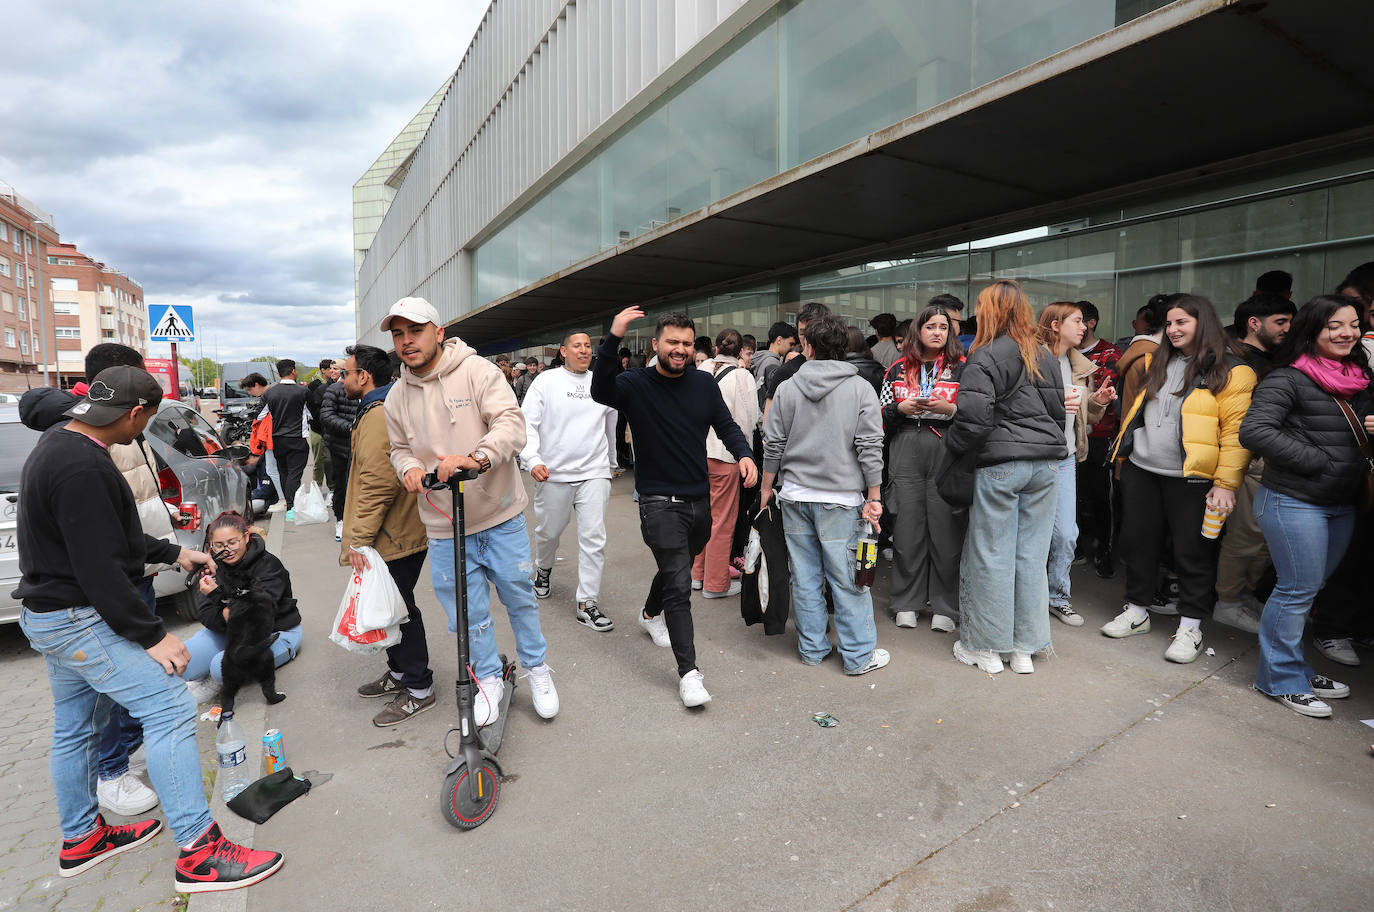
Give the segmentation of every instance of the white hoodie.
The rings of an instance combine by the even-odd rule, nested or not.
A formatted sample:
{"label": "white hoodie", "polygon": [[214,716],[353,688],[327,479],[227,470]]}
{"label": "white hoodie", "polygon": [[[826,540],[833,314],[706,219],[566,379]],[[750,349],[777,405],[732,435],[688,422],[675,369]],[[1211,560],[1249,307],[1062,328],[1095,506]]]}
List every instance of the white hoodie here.
{"label": "white hoodie", "polygon": [[521,465],[527,470],[542,464],[550,471],[549,481],[569,483],[596,478],[612,478],[614,466],[617,411],[592,400],[590,390],[592,371],[576,374],[565,367],[538,374],[526,393],[522,409],[525,418],[526,444],[520,454]]}

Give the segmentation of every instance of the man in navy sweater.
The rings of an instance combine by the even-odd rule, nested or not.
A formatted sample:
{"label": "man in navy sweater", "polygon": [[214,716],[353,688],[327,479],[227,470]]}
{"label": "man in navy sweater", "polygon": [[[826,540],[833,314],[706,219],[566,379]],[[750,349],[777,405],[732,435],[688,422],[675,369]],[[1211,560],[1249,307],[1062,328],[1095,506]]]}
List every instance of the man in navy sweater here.
{"label": "man in navy sweater", "polygon": [[695,323],[681,312],[660,316],[652,346],[657,358],[656,366],[619,371],[618,348],[631,323],[645,314],[634,305],[618,313],[599,349],[591,384],[591,398],[626,415],[637,446],[635,471],[642,533],[658,567],[638,622],[658,646],[671,646],[676,657],[680,696],[687,707],[701,706],[711,700],[696,662],[690,606],[691,564],[710,536],[711,523],[705,437],[711,428],[737,461],[745,486],[752,487],[759,477],[749,442],[734,421],[712,376],[693,369]]}

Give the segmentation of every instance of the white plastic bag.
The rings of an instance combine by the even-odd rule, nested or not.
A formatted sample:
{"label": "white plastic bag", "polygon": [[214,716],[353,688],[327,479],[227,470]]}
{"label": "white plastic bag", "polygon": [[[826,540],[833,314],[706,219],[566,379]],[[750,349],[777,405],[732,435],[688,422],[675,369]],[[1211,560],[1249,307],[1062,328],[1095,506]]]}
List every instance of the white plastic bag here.
{"label": "white plastic bag", "polygon": [[314,524],[327,522],[329,518],[329,512],[325,505],[323,496],[318,486],[312,481],[309,489],[304,495],[297,498],[294,505],[294,522],[298,525]]}
{"label": "white plastic bag", "polygon": [[330,632],[330,639],[349,651],[366,655],[376,654],[400,642],[401,636],[400,623],[409,616],[396,586],[379,555],[371,547],[358,549],[368,558],[369,569],[360,573],[353,570]]}

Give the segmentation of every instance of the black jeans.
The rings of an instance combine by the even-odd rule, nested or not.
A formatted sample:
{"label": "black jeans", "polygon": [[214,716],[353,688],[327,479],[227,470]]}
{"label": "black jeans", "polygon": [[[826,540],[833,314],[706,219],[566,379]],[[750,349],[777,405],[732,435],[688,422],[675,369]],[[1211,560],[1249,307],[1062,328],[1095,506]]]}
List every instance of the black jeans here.
{"label": "black jeans", "polygon": [[677,501],[654,499],[654,495],[641,495],[639,506],[642,536],[654,555],[657,567],[644,607],[644,615],[651,618],[662,614],[668,630],[680,677],[697,667],[691,613],[691,568],[696,555],[704,549],[711,532],[710,500],[707,496]]}
{"label": "black jeans", "polygon": [[273,450],[282,484],[283,489],[281,493],[288,509],[293,509],[295,496],[300,484],[309,456],[309,439],[295,435],[273,436]]}
{"label": "black jeans", "polygon": [[1113,468],[1108,459],[1108,452],[1112,441],[1106,438],[1089,438],[1087,458],[1077,466],[1077,518],[1080,545],[1091,538],[1094,553],[1099,556],[1111,555],[1114,538],[1115,519],[1113,505]]}
{"label": "black jeans", "polygon": [[1371,541],[1374,536],[1374,519],[1357,511],[1354,533],[1344,557],[1315,599],[1311,613],[1311,633],[1315,639],[1346,638],[1364,639],[1374,636],[1374,613],[1368,609],[1368,558]]}
{"label": "black jeans", "polygon": [[343,519],[346,500],[350,462],[350,452],[348,448],[340,448],[330,445],[329,449],[332,474],[331,483],[333,494],[332,509],[337,521]]}
{"label": "black jeans", "polygon": [[1210,480],[1161,476],[1144,470],[1127,461],[1123,467],[1121,481],[1124,514],[1118,553],[1126,568],[1126,600],[1134,605],[1149,607],[1158,587],[1158,569],[1166,532],[1171,533],[1173,542],[1173,568],[1179,580],[1178,611],[1184,617],[1201,619],[1210,616],[1215,600],[1215,583],[1219,541],[1202,537],[1201,528],[1206,496],[1212,485]]}
{"label": "black jeans", "polygon": [[408,619],[401,627],[402,640],[386,650],[388,666],[404,686],[412,690],[425,690],[433,686],[433,673],[430,667],[425,628],[421,614],[414,598],[414,590],[425,561],[427,550],[390,561],[386,565],[408,609]]}

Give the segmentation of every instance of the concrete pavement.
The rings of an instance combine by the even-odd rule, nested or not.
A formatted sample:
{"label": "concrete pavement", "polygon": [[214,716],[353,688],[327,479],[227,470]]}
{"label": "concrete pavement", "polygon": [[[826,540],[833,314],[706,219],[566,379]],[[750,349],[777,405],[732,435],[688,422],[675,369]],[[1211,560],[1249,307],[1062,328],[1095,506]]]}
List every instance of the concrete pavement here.
{"label": "concrete pavement", "polygon": [[[288,700],[269,708],[250,690],[239,700],[253,743],[267,726],[282,729],[292,768],[331,771],[335,777],[255,828],[242,823],[256,846],[288,853],[280,874],[251,890],[192,898],[191,909],[521,908],[534,909],[1207,909],[1364,910],[1374,892],[1369,846],[1374,843],[1373,731],[1357,721],[1374,717],[1374,674],[1333,666],[1316,656],[1316,668],[1352,685],[1353,699],[1337,702],[1335,720],[1305,719],[1253,692],[1255,637],[1209,624],[1205,630],[1216,655],[1182,667],[1161,659],[1174,624],[1162,618],[1151,635],[1113,642],[1095,631],[1118,610],[1122,583],[1077,573],[1075,606],[1088,618],[1082,629],[1053,624],[1056,655],[1027,676],[987,676],[952,659],[950,635],[894,628],[883,614],[885,574],[877,586],[879,644],[894,654],[890,667],[860,678],[846,678],[833,657],[815,669],[800,664],[793,634],[770,638],[740,622],[737,599],[694,602],[699,660],[714,701],[700,712],[680,706],[670,650],[655,647],[633,621],[653,567],[639,534],[629,477],[615,482],[602,604],[618,625],[610,634],[590,631],[574,621],[575,533],[569,528],[542,615],[563,713],[548,723],[535,716],[523,685],[515,697],[501,758],[507,775],[493,819],[473,832],[456,831],[441,818],[442,741],[454,717],[455,648],[425,575],[419,588],[441,705],[400,726],[377,730],[369,721],[383,702],[358,698],[353,688],[379,673],[384,662],[352,655],[328,642],[327,633],[345,583],[330,526],[280,527],[280,554],[291,570],[307,628],[301,655],[278,674]],[[514,652],[509,626],[499,606],[494,613],[502,650]],[[834,712],[840,725],[822,730],[810,720],[817,709]],[[7,681],[24,659],[6,648],[2,661]],[[51,714],[42,692],[27,699],[31,712]],[[0,764],[16,762],[8,742],[0,742]],[[109,896],[103,909],[122,908],[123,896]]]}

